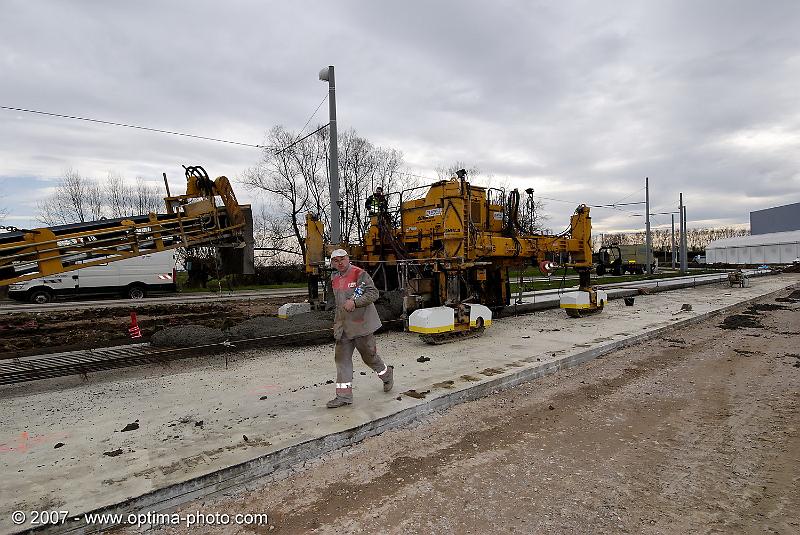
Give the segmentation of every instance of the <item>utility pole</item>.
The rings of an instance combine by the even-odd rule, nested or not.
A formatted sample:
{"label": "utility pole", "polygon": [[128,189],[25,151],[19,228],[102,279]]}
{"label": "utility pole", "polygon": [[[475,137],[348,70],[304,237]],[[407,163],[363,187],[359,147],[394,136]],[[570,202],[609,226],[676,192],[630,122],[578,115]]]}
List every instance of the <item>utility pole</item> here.
{"label": "utility pole", "polygon": [[649,177],[646,177],[646,257],[647,265],[646,269],[648,275],[652,275],[652,252],[651,247],[652,245],[650,223],[650,213],[649,190]]}
{"label": "utility pole", "polygon": [[686,230],[685,227],[685,222],[682,191],[679,195],[679,221],[680,243],[680,252],[679,256],[680,266],[680,271],[685,274],[687,270],[686,254],[684,248]]}
{"label": "utility pole", "polygon": [[671,213],[671,219],[672,223],[671,224],[671,268],[675,270],[676,264],[676,251],[675,249],[676,245],[675,240],[675,236],[674,213]]}
{"label": "utility pole", "polygon": [[683,270],[688,273],[688,236],[687,213],[687,208],[686,204],[683,204],[683,222],[684,232],[682,236],[682,242],[684,254],[683,259]]}
{"label": "utility pole", "polygon": [[338,144],[336,120],[335,85],[334,66],[331,65],[321,70],[318,77],[322,81],[328,81],[329,85],[329,116],[330,150],[329,174],[330,178],[329,191],[331,205],[330,214],[330,238],[332,244],[341,244],[341,222],[340,213],[342,206],[339,195],[338,152]]}

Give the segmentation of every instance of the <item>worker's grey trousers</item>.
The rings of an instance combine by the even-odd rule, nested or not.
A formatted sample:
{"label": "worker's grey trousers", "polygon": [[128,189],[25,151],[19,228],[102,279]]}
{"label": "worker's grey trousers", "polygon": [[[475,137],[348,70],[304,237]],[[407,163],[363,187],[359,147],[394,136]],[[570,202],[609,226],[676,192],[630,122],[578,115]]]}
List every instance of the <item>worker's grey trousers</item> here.
{"label": "worker's grey trousers", "polygon": [[375,334],[370,334],[365,336],[357,337],[351,339],[342,334],[342,337],[336,341],[335,348],[335,360],[337,368],[337,377],[336,381],[337,385],[342,384],[351,384],[353,379],[353,363],[352,359],[354,348],[358,350],[364,362],[377,373],[381,373],[386,370],[386,366],[382,360],[377,354]]}

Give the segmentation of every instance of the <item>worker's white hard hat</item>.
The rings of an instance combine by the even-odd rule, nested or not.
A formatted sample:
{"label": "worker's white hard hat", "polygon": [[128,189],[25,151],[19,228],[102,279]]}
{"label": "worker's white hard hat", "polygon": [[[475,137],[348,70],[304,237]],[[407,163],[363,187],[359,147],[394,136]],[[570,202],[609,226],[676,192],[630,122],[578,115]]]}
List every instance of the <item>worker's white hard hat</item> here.
{"label": "worker's white hard hat", "polygon": [[342,249],[337,249],[332,252],[330,256],[331,260],[338,257],[344,257],[348,256],[348,254],[346,250]]}

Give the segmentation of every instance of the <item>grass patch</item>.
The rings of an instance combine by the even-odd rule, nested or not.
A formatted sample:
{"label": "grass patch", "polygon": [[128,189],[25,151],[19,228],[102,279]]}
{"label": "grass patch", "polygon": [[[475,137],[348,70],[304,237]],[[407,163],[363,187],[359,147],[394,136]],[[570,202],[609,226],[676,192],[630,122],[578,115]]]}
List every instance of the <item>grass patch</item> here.
{"label": "grass patch", "polygon": [[222,292],[230,292],[271,289],[285,289],[306,288],[308,283],[302,282],[293,282],[270,284],[264,284],[232,285],[224,278],[220,280],[214,279],[210,279],[207,284],[206,288],[201,287],[197,288],[190,288],[186,286],[188,275],[184,272],[178,272],[176,282],[179,289],[179,293],[219,293],[221,286]]}

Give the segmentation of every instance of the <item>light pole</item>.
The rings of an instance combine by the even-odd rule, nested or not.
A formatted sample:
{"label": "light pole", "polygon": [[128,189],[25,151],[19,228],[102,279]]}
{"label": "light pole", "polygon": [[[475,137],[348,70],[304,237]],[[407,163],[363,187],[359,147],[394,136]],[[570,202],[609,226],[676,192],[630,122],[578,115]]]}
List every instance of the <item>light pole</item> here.
{"label": "light pole", "polygon": [[683,258],[683,270],[686,274],[688,271],[688,236],[687,213],[687,205],[684,203],[682,203],[683,211],[683,226],[684,232],[682,236]]}
{"label": "light pole", "polygon": [[646,177],[646,253],[646,271],[647,275],[652,275],[652,244],[650,222],[650,211],[649,188],[649,177]]}
{"label": "light pole", "polygon": [[331,65],[322,69],[319,73],[319,79],[322,81],[327,81],[329,85],[329,98],[330,160],[329,171],[330,179],[329,190],[331,205],[330,215],[331,243],[335,245],[341,243],[341,227],[340,218],[341,202],[339,196],[338,153],[338,145],[336,119],[335,86],[334,66]]}
{"label": "light pole", "polygon": [[688,264],[686,256],[687,255],[686,246],[686,228],[685,207],[683,201],[683,194],[682,191],[679,195],[679,209],[680,241],[680,251],[679,260],[681,273],[686,274],[688,270]]}
{"label": "light pole", "polygon": [[674,212],[671,215],[671,222],[672,220],[671,227],[671,266],[674,270],[676,266],[676,254],[677,256],[676,250],[675,235]]}

